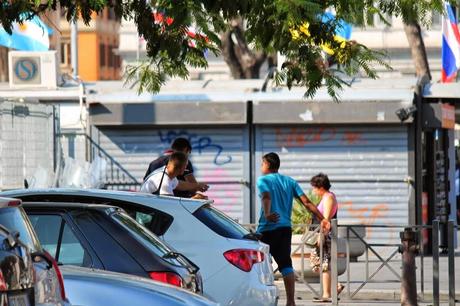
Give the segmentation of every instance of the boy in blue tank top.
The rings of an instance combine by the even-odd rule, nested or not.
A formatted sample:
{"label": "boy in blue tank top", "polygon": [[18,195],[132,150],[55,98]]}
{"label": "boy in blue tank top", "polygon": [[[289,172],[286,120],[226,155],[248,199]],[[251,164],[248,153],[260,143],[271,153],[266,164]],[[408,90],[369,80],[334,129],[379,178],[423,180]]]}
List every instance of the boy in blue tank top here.
{"label": "boy in blue tank top", "polygon": [[330,229],[330,224],[317,209],[308,199],[297,182],[291,177],[279,174],[280,160],[278,155],[274,152],[263,155],[261,171],[263,175],[257,179],[257,186],[261,200],[261,210],[257,232],[262,235],[261,241],[269,245],[271,254],[278,265],[279,269],[282,274],[286,292],[287,302],[286,306],[295,306],[295,275],[292,265],[291,254],[291,240],[292,236],[291,221],[292,206],[294,197],[299,198],[304,206],[314,214],[316,218],[320,221],[325,233]]}

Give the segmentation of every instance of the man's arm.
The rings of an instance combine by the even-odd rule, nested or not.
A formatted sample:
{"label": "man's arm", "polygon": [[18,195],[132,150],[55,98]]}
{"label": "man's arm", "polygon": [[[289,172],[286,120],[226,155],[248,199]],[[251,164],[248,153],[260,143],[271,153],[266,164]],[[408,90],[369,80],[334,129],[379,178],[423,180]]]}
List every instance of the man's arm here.
{"label": "man's arm", "polygon": [[267,221],[276,223],[279,219],[279,214],[277,213],[271,213],[271,200],[270,193],[268,192],[262,192],[261,197],[262,207],[263,205],[264,216]]}
{"label": "man's arm", "polygon": [[209,187],[207,184],[201,183],[196,183],[185,181],[180,181],[175,189],[175,190],[184,191],[190,191],[194,192],[198,191],[203,192],[207,191]]}
{"label": "man's arm", "polygon": [[198,183],[196,179],[193,174],[189,174],[185,176],[184,177],[185,181],[187,182],[194,183]]}
{"label": "man's arm", "polygon": [[318,221],[322,221],[324,218],[324,217],[314,204],[312,204],[305,194],[300,195],[300,199],[305,208],[312,212],[318,220]]}
{"label": "man's arm", "polygon": [[194,171],[193,166],[190,160],[188,160],[188,162],[185,173],[184,172],[184,177],[185,181],[192,183],[197,183],[197,181],[195,177],[194,176]]}
{"label": "man's arm", "polygon": [[305,208],[312,212],[315,216],[320,222],[324,232],[328,232],[330,229],[330,224],[329,220],[324,217],[322,213],[318,210],[316,206],[312,203],[310,201],[306,196],[305,194],[300,195],[300,199]]}

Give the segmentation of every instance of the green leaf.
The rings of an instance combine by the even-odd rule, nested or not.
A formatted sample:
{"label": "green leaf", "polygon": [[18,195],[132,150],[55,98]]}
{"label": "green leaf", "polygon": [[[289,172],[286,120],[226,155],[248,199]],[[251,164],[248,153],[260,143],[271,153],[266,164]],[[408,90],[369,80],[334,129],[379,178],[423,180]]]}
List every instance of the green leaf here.
{"label": "green leaf", "polygon": [[[338,18],[342,18],[356,26],[372,25],[376,15],[386,20],[391,16],[401,17],[406,23],[418,23],[426,26],[430,24],[432,11],[443,12],[443,0],[330,0],[326,1],[308,0],[235,0],[231,1],[189,0],[179,1],[157,0],[15,0],[2,2],[0,6],[0,25],[10,34],[14,22],[18,22],[22,13],[38,14],[61,7],[68,21],[73,21],[78,17],[88,25],[95,13],[100,14],[104,8],[113,8],[117,17],[133,20],[140,34],[146,41],[149,61],[139,66],[129,67],[126,72],[127,81],[137,83],[139,92],[145,91],[158,92],[167,79],[173,77],[188,78],[188,67],[207,67],[206,51],[219,55],[220,33],[228,29],[227,21],[240,16],[246,23],[246,39],[248,46],[254,46],[267,53],[279,52],[286,56],[288,64],[275,75],[275,83],[289,86],[303,86],[305,90],[305,97],[312,98],[323,85],[333,100],[339,100],[341,91],[345,84],[341,81],[342,76],[361,75],[377,79],[375,64],[390,69],[385,55],[354,42],[349,42],[344,46],[333,38],[338,23],[334,21],[322,23],[320,16],[327,9],[334,10]],[[330,68],[326,63],[321,45],[327,45],[334,53],[333,60],[338,64]],[[152,15],[153,11],[160,12],[173,19],[173,23],[168,25],[155,22]],[[197,33],[205,35],[194,40],[194,46],[190,46],[191,40],[186,33],[191,26],[197,28]],[[301,32],[298,39],[293,37],[292,31],[299,31],[302,26],[308,26],[308,33]]]}

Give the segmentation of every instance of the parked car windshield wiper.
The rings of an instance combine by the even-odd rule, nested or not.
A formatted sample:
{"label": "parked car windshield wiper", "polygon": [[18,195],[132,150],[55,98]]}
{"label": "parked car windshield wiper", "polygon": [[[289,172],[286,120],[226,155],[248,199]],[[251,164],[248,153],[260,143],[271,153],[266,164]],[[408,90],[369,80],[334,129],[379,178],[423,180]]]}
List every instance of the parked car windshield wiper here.
{"label": "parked car windshield wiper", "polygon": [[162,258],[166,259],[170,258],[177,259],[179,258],[187,264],[188,268],[188,270],[192,273],[197,273],[195,272],[199,271],[199,267],[182,254],[177,252],[171,251],[169,251],[169,252],[162,256]]}

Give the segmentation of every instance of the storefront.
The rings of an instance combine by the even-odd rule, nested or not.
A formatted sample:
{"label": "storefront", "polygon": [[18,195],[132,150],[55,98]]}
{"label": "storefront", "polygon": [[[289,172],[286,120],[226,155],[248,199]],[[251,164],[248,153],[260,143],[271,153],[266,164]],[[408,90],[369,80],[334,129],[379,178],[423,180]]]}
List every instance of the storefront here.
{"label": "storefront", "polygon": [[[306,191],[309,187],[309,178],[321,171],[329,175],[340,204],[339,220],[344,223],[383,224],[405,224],[415,217],[415,204],[413,194],[414,163],[410,157],[414,152],[412,116],[403,120],[395,113],[408,109],[413,105],[415,80],[406,80],[389,86],[376,81],[363,81],[344,90],[339,103],[332,101],[326,92],[319,92],[314,101],[304,100],[302,89],[267,92],[246,93],[241,89],[230,94],[202,93],[162,93],[158,95],[97,95],[89,98],[89,115],[91,126],[91,137],[104,153],[116,162],[107,175],[107,188],[130,189],[141,182],[148,163],[166,149],[175,137],[183,136],[191,140],[193,148],[191,159],[195,167],[198,180],[208,182],[211,186],[208,195],[215,200],[215,205],[242,223],[256,222],[260,208],[255,183],[260,174],[260,162],[263,154],[272,151],[279,153],[282,161],[281,172],[295,177]],[[380,232],[375,230],[368,233],[373,240],[388,242],[394,241],[400,234],[388,231]],[[117,170],[122,176],[113,175]]]}

